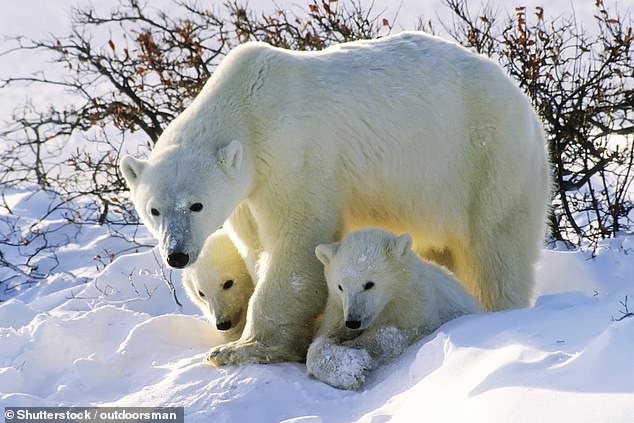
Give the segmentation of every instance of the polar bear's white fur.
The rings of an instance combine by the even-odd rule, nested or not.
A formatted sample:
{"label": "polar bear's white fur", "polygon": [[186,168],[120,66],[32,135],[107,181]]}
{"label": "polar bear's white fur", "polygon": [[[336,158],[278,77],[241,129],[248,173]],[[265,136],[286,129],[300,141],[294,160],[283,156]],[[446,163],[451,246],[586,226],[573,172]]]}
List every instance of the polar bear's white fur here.
{"label": "polar bear's white fur", "polygon": [[458,316],[480,312],[481,308],[476,301],[449,272],[437,265],[423,261],[411,250],[412,239],[407,233],[400,236],[379,229],[363,229],[349,234],[340,242],[317,246],[316,255],[324,265],[329,295],[323,318],[315,340],[308,349],[307,366],[309,373],[338,388],[357,389],[361,387],[369,370],[401,354],[405,348],[423,336],[432,332],[444,323]]}
{"label": "polar bear's white fur", "polygon": [[205,243],[197,261],[182,272],[182,280],[187,293],[190,298],[203,312],[210,321],[214,322],[226,342],[237,340],[241,335],[246,322],[248,302],[254,290],[254,285],[243,259],[229,237],[225,230],[221,229],[210,236]]}
{"label": "polar bear's white fur", "polygon": [[255,288],[242,339],[213,349],[208,357],[212,364],[303,360],[312,336],[311,323],[323,310],[327,296],[321,265],[313,253],[318,244],[336,242],[345,232],[370,225],[412,234],[416,253],[446,265],[488,311],[528,305],[533,285],[533,267],[545,229],[545,217],[549,194],[549,169],[542,128],[527,98],[495,63],[456,45],[422,33],[404,33],[376,40],[346,43],[317,52],[291,52],[255,42],[238,46],[228,54],[192,104],[166,128],[147,161],[124,157],[121,166],[139,215],[160,243],[162,253],[172,267],[185,267],[196,261],[207,236],[224,224],[241,253],[254,259]]}

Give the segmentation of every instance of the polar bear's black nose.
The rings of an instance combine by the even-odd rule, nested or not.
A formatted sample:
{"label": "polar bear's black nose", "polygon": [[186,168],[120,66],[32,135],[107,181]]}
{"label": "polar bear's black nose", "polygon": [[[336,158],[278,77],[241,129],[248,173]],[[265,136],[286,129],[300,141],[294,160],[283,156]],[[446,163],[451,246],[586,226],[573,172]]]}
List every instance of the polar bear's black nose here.
{"label": "polar bear's black nose", "polygon": [[184,268],[189,262],[189,255],[184,253],[176,252],[178,253],[173,253],[169,255],[168,254],[167,261],[169,266],[176,268]]}
{"label": "polar bear's black nose", "polygon": [[231,321],[224,321],[222,322],[217,322],[216,325],[217,329],[221,331],[225,331],[230,329],[232,325]]}
{"label": "polar bear's black nose", "polygon": [[361,326],[361,321],[357,320],[347,320],[345,321],[345,325],[347,328],[354,329],[359,329]]}

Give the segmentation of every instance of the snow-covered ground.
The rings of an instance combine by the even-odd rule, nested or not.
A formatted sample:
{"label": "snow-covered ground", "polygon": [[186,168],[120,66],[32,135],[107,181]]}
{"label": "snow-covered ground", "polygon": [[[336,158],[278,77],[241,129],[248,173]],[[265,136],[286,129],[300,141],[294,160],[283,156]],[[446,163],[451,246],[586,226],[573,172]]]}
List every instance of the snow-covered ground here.
{"label": "snow-covered ground", "polygon": [[[625,235],[601,244],[594,259],[587,252],[544,250],[540,261],[534,308],[462,317],[447,324],[409,348],[402,357],[372,373],[363,392],[339,391],[307,376],[304,364],[294,363],[213,368],[203,362],[206,351],[220,341],[220,336],[187,299],[180,282],[180,273],[166,268],[155,249],[131,245],[122,238],[112,238],[104,227],[66,225],[62,211],[53,213],[35,228],[50,229],[49,243],[62,245],[55,260],[41,260],[40,270],[55,268],[51,276],[32,286],[15,286],[0,304],[0,407],[73,405],[184,406],[187,422],[379,422],[390,421],[413,422],[603,422],[626,423],[634,421],[634,318],[619,319],[628,311],[634,311],[634,235]],[[2,35],[24,33],[32,35],[66,31],[67,3],[60,0],[45,2],[25,0],[8,3],[0,19]],[[33,190],[1,189],[12,213],[0,208],[0,223],[39,218],[49,206],[51,198]],[[4,119],[16,103],[28,96],[42,106],[55,99],[57,94],[20,89],[0,93],[0,121]],[[398,18],[402,20],[423,13],[431,17],[434,9],[417,9],[422,2],[405,0]],[[10,70],[6,64],[16,58],[0,57],[1,73],[21,72],[35,61],[16,61]],[[145,245],[153,242],[143,228],[134,237]],[[108,253],[128,250],[130,254],[121,254],[104,269]],[[9,261],[20,251],[2,249],[2,257]],[[563,13],[571,3],[561,0],[553,3]],[[122,233],[131,236],[135,228],[122,228]],[[0,267],[2,278],[13,270]],[[377,0],[378,8],[392,3]],[[0,226],[3,235],[11,229],[7,226]]]}
{"label": "snow-covered ground", "polygon": [[[634,317],[617,321],[622,315],[626,295],[634,298],[634,236],[624,236],[604,243],[593,260],[587,253],[543,250],[534,308],[462,317],[447,324],[409,348],[403,356],[373,373],[363,392],[340,391],[307,376],[304,364],[296,363],[213,368],[202,362],[207,350],[221,340],[216,330],[202,318],[183,292],[179,272],[167,270],[154,249],[121,256],[101,271],[86,266],[92,254],[114,242],[93,231],[78,243],[68,244],[63,253],[64,270],[82,269],[83,283],[60,277],[17,292],[13,298],[0,304],[0,405],[53,405],[184,406],[187,422],[275,422],[293,419],[304,422],[396,421],[583,422],[629,422],[634,421]],[[38,196],[18,195],[14,210],[26,214],[41,202]]]}

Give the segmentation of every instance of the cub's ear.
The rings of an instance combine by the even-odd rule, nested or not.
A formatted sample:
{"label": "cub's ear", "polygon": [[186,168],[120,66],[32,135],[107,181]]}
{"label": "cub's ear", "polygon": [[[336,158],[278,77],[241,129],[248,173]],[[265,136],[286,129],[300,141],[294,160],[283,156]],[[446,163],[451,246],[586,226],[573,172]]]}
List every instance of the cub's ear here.
{"label": "cub's ear", "polygon": [[327,266],[331,262],[332,258],[337,251],[340,245],[340,242],[337,242],[329,244],[322,244],[318,245],[315,249],[315,253],[320,262]]}
{"label": "cub's ear", "polygon": [[130,189],[134,189],[141,175],[146,164],[146,161],[137,159],[133,157],[128,155],[123,157],[120,163],[120,169]]}
{"label": "cub's ear", "polygon": [[409,253],[413,242],[411,236],[408,234],[402,234],[393,240],[390,250],[394,256],[399,257],[404,256]]}
{"label": "cub's ear", "polygon": [[243,153],[243,144],[238,140],[233,140],[226,146],[218,150],[217,159],[219,164],[228,174],[235,175],[240,169],[242,163]]}

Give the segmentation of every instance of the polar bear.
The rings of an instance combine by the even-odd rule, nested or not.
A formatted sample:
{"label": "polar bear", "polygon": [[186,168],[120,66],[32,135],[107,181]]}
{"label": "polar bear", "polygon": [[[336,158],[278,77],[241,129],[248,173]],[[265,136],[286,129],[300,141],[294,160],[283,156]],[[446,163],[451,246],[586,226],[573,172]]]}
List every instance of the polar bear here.
{"label": "polar bear", "polygon": [[325,311],[317,334],[307,353],[307,368],[309,373],[334,387],[346,389],[361,389],[369,370],[398,356],[412,343],[435,330],[444,323],[461,315],[482,312],[480,305],[449,272],[439,266],[422,260],[411,250],[412,238],[407,234],[397,236],[382,229],[368,228],[350,233],[340,242],[316,246],[315,254],[323,264],[329,295]]}
{"label": "polar bear", "polygon": [[206,238],[223,224],[241,253],[256,261],[255,288],[242,338],[214,348],[208,356],[210,364],[303,360],[313,336],[312,322],[323,310],[328,296],[321,265],[313,253],[316,245],[338,241],[343,234],[360,227],[379,226],[397,233],[410,232],[416,253],[447,266],[488,311],[528,305],[534,281],[533,268],[545,230],[545,220],[550,184],[549,167],[541,125],[527,98],[496,64],[459,46],[430,35],[412,32],[366,41],[346,43],[315,52],[291,52],[256,41],[236,47],[223,60],[194,101],[166,128],[146,161],[124,156],[120,166],[140,218],[157,239],[168,265],[181,269],[195,263]]}
{"label": "polar bear", "polygon": [[206,240],[198,260],[191,266],[186,268],[182,273],[182,280],[187,293],[190,298],[201,310],[223,335],[223,339],[227,342],[239,339],[245,325],[248,306],[248,302],[254,290],[253,281],[241,256],[224,229],[219,229]]}

